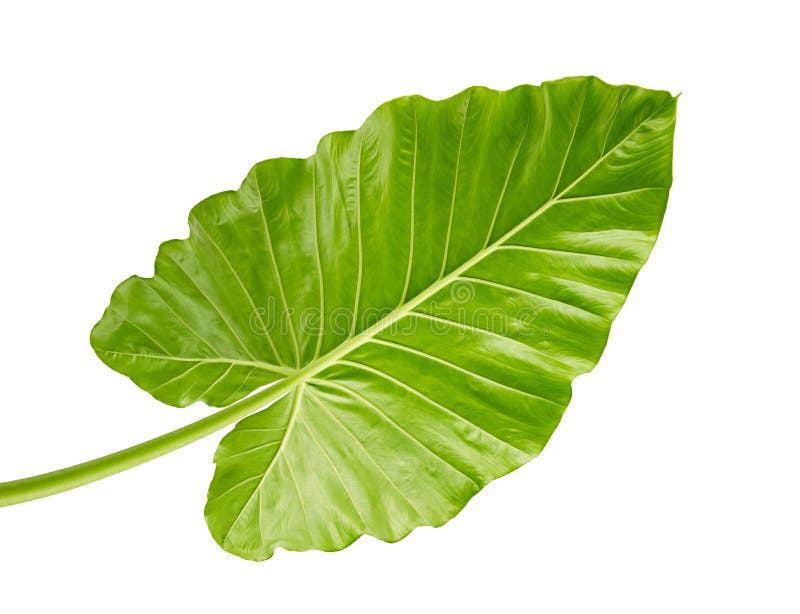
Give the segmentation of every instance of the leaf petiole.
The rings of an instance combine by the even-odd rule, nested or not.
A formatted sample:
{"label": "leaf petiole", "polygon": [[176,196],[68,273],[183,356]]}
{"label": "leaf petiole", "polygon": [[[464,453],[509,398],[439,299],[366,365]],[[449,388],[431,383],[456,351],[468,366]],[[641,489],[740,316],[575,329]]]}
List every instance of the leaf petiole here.
{"label": "leaf petiole", "polygon": [[89,461],[50,472],[16,480],[0,483],[0,507],[13,505],[45,497],[76,488],[135,467],[199,440],[269,405],[291,390],[302,375],[295,374],[230,406],[190,424],[160,436],[130,447]]}

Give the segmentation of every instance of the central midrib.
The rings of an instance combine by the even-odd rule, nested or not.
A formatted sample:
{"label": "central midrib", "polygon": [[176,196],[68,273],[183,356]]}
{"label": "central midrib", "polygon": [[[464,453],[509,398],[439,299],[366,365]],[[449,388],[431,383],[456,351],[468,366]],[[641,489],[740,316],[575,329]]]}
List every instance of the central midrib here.
{"label": "central midrib", "polygon": [[468,260],[458,267],[439,279],[430,286],[368,328],[344,342],[317,360],[312,362],[284,381],[289,380],[298,383],[303,383],[334,364],[342,358],[405,317],[421,304],[452,283],[464,273],[502,246],[506,241],[559,201],[560,197],[573,187],[582,176],[557,196],[541,205],[537,210],[499,238],[493,243],[481,250]]}
{"label": "central midrib", "polygon": [[[492,243],[482,249],[461,265],[446,275],[439,278],[436,282],[365,330],[344,342],[326,354],[282,381],[284,383],[305,383],[313,376],[333,365],[339,360],[407,315],[417,307],[453,282],[461,275],[498,249],[509,239],[536,219],[558,202],[646,124],[660,113],[667,103],[667,100],[638,124],[624,137],[600,157],[565,188],[553,196],[528,216]],[[593,196],[586,196],[587,200]]]}

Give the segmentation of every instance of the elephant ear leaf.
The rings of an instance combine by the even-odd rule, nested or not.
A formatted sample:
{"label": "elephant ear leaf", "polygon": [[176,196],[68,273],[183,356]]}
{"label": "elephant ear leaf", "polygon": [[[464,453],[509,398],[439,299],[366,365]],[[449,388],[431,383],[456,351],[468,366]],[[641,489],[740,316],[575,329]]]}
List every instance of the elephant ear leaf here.
{"label": "elephant ear leaf", "polygon": [[268,559],[276,549],[339,551],[363,534],[394,542],[420,526],[447,523],[488,482],[524,464],[544,448],[570,399],[572,379],[594,367],[604,348],[611,324],[657,237],[670,188],[676,99],[666,92],[607,84],[595,78],[572,78],[500,92],[476,86],[441,102],[410,95],[381,105],[357,131],[328,134],[309,159],[271,159],[255,165],[238,191],[214,195],[191,210],[189,239],[165,242],[157,258],[154,278],[129,278],[115,291],[109,308],[93,331],[92,343],[101,359],[162,401],[181,407],[197,401],[224,407],[273,382],[288,392],[277,402],[241,420],[219,445],[205,513],[212,535],[223,548],[246,559]]}

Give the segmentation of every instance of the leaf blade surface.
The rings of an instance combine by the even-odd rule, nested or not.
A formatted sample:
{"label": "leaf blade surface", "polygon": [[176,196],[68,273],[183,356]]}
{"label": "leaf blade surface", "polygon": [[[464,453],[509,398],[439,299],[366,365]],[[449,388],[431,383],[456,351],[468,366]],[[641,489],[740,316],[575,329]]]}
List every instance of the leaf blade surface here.
{"label": "leaf blade surface", "polygon": [[665,92],[611,86],[593,78],[574,78],[501,92],[475,87],[442,102],[407,96],[382,105],[358,131],[328,134],[311,158],[269,160],[256,165],[238,191],[213,196],[192,210],[189,239],[162,245],[154,278],[122,283],[92,337],[100,358],[166,403],[224,405],[282,377],[300,373],[299,385],[278,403],[241,421],[221,442],[205,513],[213,536],[226,549],[245,558],[267,559],[276,548],[338,550],[365,533],[392,542],[420,525],[443,525],[485,484],[528,461],[544,447],[570,399],[572,378],[593,368],[603,351],[610,326],[657,237],[670,185],[675,99]]}

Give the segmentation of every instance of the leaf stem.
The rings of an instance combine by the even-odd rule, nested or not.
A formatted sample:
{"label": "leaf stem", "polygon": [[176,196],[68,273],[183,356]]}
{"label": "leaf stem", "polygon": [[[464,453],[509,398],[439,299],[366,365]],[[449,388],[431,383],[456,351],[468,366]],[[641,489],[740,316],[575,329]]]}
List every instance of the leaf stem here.
{"label": "leaf stem", "polygon": [[185,446],[209,435],[265,407],[291,390],[301,376],[296,374],[272,386],[202,419],[173,431],[125,449],[82,463],[51,472],[16,480],[0,483],[0,507],[13,505],[59,493],[99,480],[142,464]]}

